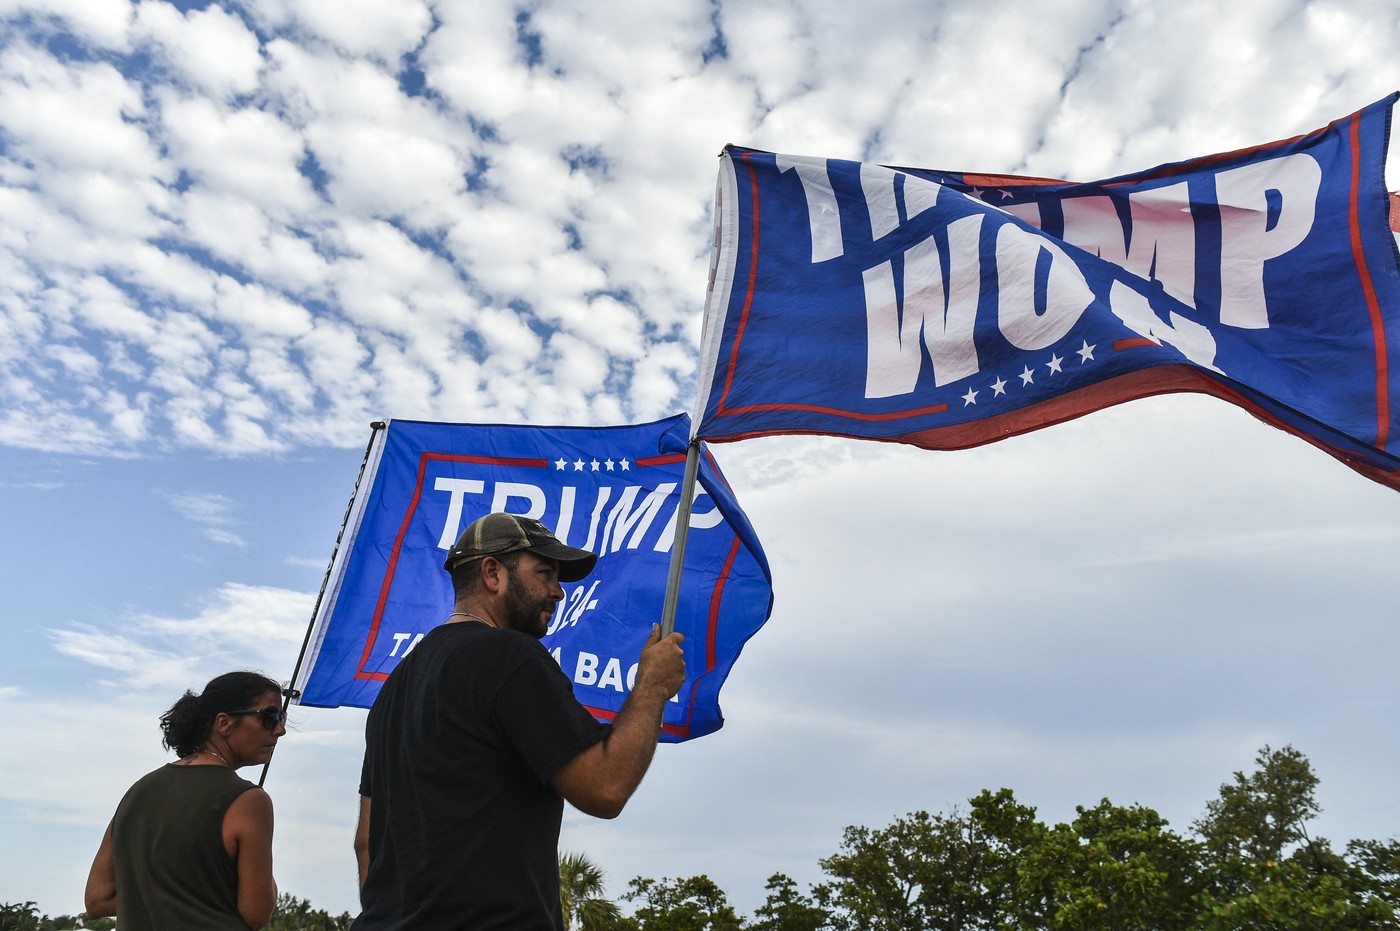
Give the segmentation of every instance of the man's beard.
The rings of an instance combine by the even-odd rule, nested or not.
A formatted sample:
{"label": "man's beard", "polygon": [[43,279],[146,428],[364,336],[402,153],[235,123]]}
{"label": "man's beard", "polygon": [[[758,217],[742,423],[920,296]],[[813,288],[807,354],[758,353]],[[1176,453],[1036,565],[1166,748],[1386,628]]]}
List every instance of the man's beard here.
{"label": "man's beard", "polygon": [[552,613],[553,599],[546,597],[532,598],[524,592],[524,586],[517,583],[516,578],[511,574],[504,593],[504,620],[508,628],[526,633],[538,639],[543,637],[547,630],[547,612]]}

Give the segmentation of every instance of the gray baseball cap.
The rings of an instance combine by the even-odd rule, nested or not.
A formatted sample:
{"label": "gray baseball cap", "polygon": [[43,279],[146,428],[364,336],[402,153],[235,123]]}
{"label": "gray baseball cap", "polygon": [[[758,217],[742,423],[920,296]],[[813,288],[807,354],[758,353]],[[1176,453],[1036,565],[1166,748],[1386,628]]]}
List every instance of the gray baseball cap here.
{"label": "gray baseball cap", "polygon": [[464,562],[488,556],[496,556],[524,550],[559,563],[559,581],[574,582],[586,577],[595,566],[598,556],[593,552],[567,545],[558,540],[549,529],[537,520],[503,512],[495,512],[479,518],[465,528],[444,562],[444,568],[449,571]]}

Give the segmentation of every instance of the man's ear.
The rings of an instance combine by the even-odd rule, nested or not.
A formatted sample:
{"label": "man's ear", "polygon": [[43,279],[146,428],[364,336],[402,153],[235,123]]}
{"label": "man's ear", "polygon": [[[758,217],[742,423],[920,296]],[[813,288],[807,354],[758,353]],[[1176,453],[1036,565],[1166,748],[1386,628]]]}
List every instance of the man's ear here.
{"label": "man's ear", "polygon": [[482,581],[486,591],[494,595],[502,593],[507,583],[507,577],[508,571],[505,565],[493,556],[486,556],[482,561],[480,569],[482,576]]}

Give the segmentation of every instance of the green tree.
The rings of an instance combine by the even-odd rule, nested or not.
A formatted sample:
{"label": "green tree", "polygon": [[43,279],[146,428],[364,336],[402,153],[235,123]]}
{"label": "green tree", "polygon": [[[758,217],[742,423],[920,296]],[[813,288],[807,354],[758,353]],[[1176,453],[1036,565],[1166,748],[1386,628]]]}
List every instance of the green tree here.
{"label": "green tree", "polygon": [[1276,751],[1265,745],[1256,756],[1257,769],[1248,775],[1236,771],[1233,782],[1221,785],[1219,797],[1208,804],[1205,815],[1194,825],[1205,845],[1204,886],[1197,898],[1200,931],[1239,931],[1249,929],[1297,929],[1301,931],[1341,931],[1396,928],[1396,872],[1400,867],[1395,846],[1356,841],[1347,846],[1349,857],[1336,854],[1325,839],[1310,839],[1305,824],[1321,811],[1314,794],[1319,781],[1306,757],[1289,746]]}
{"label": "green tree", "polygon": [[1360,894],[1368,898],[1375,898],[1394,906],[1400,906],[1400,840],[1393,839],[1388,842],[1369,840],[1353,840],[1347,846],[1347,858],[1357,869]]}
{"label": "green tree", "polygon": [[1197,867],[1199,845],[1172,832],[1157,812],[1140,806],[1120,807],[1105,799],[1093,808],[1077,807],[1078,816],[1070,825],[1060,824],[1042,834],[1024,850],[1018,868],[1018,886],[1023,890],[1031,889],[1045,919],[1041,926],[1068,931],[1108,931],[1112,929],[1141,929],[1145,931],[1189,931],[1195,914],[1193,897],[1198,888]]}
{"label": "green tree", "polygon": [[[831,879],[813,889],[816,904],[832,910],[826,927],[838,931],[1122,931],[1264,931],[1400,931],[1400,841],[1352,841],[1340,855],[1323,839],[1310,837],[1305,823],[1320,811],[1314,794],[1318,781],[1305,757],[1289,746],[1280,751],[1261,749],[1253,773],[1235,773],[1187,836],[1175,833],[1158,813],[1142,805],[1118,806],[1105,799],[1094,807],[1078,807],[1073,822],[1047,827],[1006,788],[972,798],[967,816],[915,812],[882,829],[848,827],[838,853],[819,861]],[[795,892],[789,881],[770,885],[770,907],[759,916],[768,920]]]}
{"label": "green tree", "polygon": [[782,873],[777,873],[769,877],[766,886],[768,893],[765,903],[755,911],[755,920],[745,925],[750,931],[817,931],[829,927],[830,913],[816,904],[812,898],[800,893],[794,880]]}
{"label": "green tree", "polygon": [[1218,798],[1208,803],[1205,815],[1192,825],[1213,857],[1220,860],[1239,860],[1259,864],[1281,861],[1285,850],[1306,839],[1305,823],[1321,811],[1314,794],[1319,781],[1305,756],[1290,746],[1275,751],[1266,745],[1256,755],[1257,770],[1249,775],[1236,771],[1233,783],[1222,784]]}
{"label": "green tree", "polygon": [[918,810],[877,831],[859,826],[846,827],[839,852],[818,862],[833,879],[814,888],[817,903],[832,911],[831,926],[842,931],[909,931],[914,928],[953,931],[991,927],[999,897],[987,894],[989,879],[1002,876],[1000,844],[974,819],[955,813],[947,817]]}
{"label": "green tree", "polygon": [[313,908],[309,900],[301,899],[284,892],[278,895],[271,922],[266,926],[267,931],[347,931],[353,919],[347,912],[339,916],[331,916],[326,910]]}
{"label": "green tree", "polygon": [[1396,928],[1393,906],[1378,900],[1354,897],[1349,891],[1346,876],[1315,873],[1296,860],[1283,862],[1268,861],[1263,864],[1241,864],[1238,871],[1230,874],[1236,888],[1229,894],[1209,892],[1200,896],[1197,928],[1201,931],[1373,931]]}
{"label": "green tree", "polygon": [[603,871],[584,854],[566,853],[559,858],[561,908],[566,931],[608,931],[618,926],[621,914],[617,905],[604,897],[605,885]]}
{"label": "green tree", "polygon": [[115,928],[115,918],[101,918],[85,919],[80,915],[60,915],[52,917],[41,914],[33,901],[27,901],[22,903],[10,903],[0,904],[0,931],[71,931],[80,927],[79,922],[84,921],[81,927],[98,931],[104,931]]}
{"label": "green tree", "polygon": [[837,909],[831,926],[842,929],[973,931],[980,929],[1064,929],[1068,931],[1137,928],[1171,931],[1190,928],[1197,845],[1168,830],[1165,820],[1148,808],[1115,806],[1105,800],[1093,808],[1079,808],[1075,822],[1048,828],[1036,819],[1034,809],[1018,803],[1009,789],[973,797],[968,816],[933,816],[918,811],[883,829],[847,828],[841,852],[820,862],[834,880],[816,888],[818,901]]}
{"label": "green tree", "polygon": [[650,878],[636,877],[629,882],[629,891],[622,897],[626,900],[643,902],[626,925],[644,931],[740,931],[745,925],[727,901],[727,897],[721,888],[704,874],[674,881],[666,877],[659,881]]}
{"label": "green tree", "polygon": [[82,915],[58,915],[50,918],[46,916],[39,924],[39,931],[73,931],[80,928],[86,931],[110,931],[116,927],[116,921],[115,917],[88,918]]}
{"label": "green tree", "polygon": [[969,864],[963,880],[967,885],[969,895],[980,895],[985,903],[976,923],[968,928],[1048,928],[1056,906],[1056,889],[1045,872],[1026,870],[1026,852],[1034,850],[1046,842],[1049,829],[1037,819],[1035,809],[1017,801],[1011,789],[1001,788],[996,793],[986,790],[970,800],[970,820],[982,843],[981,855]]}
{"label": "green tree", "polygon": [[35,902],[31,901],[20,903],[6,903],[0,904],[0,931],[37,931],[42,919]]}

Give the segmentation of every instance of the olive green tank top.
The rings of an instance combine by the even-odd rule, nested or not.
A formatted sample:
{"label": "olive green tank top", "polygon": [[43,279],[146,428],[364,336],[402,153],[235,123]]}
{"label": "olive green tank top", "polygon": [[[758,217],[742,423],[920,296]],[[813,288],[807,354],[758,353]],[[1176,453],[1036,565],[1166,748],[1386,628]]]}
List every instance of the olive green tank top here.
{"label": "olive green tank top", "polygon": [[117,808],[111,827],[117,888],[118,926],[123,931],[176,931],[180,929],[248,931],[237,910],[237,864],[225,849],[222,837],[223,818],[232,801],[254,785],[224,766],[185,766],[169,764],[140,778],[128,791]]}

